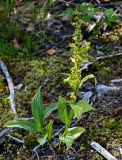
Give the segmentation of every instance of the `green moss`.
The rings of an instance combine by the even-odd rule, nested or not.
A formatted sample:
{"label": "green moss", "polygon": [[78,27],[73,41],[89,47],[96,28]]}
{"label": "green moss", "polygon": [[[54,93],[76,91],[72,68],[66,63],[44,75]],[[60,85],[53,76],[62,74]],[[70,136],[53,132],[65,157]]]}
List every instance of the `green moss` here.
{"label": "green moss", "polygon": [[[121,74],[121,69],[122,57],[112,57],[114,58],[109,58],[105,60],[100,61],[92,65],[90,69],[90,73],[91,71],[95,74],[98,81],[99,82],[103,84],[106,83],[104,84],[109,84],[112,78],[113,79],[118,78]],[[110,55],[110,52],[109,53]]]}
{"label": "green moss", "polygon": [[103,122],[103,126],[109,129],[110,130],[115,129],[119,127],[119,121],[113,118],[107,118],[109,119],[105,119]]}
{"label": "green moss", "polygon": [[106,36],[106,35],[104,32],[101,37],[102,40],[107,42],[118,41],[120,37],[119,38],[119,34],[117,30],[113,30],[115,31],[110,31],[109,36]]}
{"label": "green moss", "polygon": [[117,118],[119,119],[115,118],[108,118],[110,117],[106,118],[104,117],[98,124],[94,124],[91,129],[91,131],[89,135],[89,139],[91,143],[92,140],[99,142],[101,144],[105,144],[106,140],[109,142],[109,140],[113,137],[117,137],[115,136],[121,135],[121,128],[122,126],[121,119]]}
{"label": "green moss", "polygon": [[92,160],[104,160],[104,159],[100,154],[96,153],[91,159]]}
{"label": "green moss", "polygon": [[10,102],[8,97],[4,96],[4,98],[3,96],[1,100],[3,107],[7,106],[5,107],[10,107]]}
{"label": "green moss", "polygon": [[5,78],[1,75],[0,76],[0,93],[1,97],[4,91],[5,91],[5,87],[4,82]]}
{"label": "green moss", "polygon": [[69,66],[70,68],[70,61],[69,59],[70,53],[65,52],[65,53],[61,55],[57,55],[51,56],[46,57],[46,61],[45,72],[45,76],[47,77],[51,77],[51,76],[56,74],[60,75],[61,73],[65,73],[66,71],[66,69],[67,71]]}
{"label": "green moss", "polygon": [[31,133],[26,136],[24,138],[25,145],[28,147],[36,146],[38,144],[37,139],[39,136],[39,135]]}

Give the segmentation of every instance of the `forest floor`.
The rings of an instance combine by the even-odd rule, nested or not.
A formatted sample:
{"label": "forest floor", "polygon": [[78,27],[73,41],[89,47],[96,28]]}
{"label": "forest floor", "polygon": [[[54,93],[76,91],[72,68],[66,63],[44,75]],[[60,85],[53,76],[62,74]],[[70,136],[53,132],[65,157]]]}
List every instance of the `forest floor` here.
{"label": "forest floor", "polygon": [[[0,20],[0,35],[4,35],[0,39],[0,56],[6,65],[11,76],[15,87],[15,100],[18,117],[22,118],[26,117],[27,118],[32,117],[31,108],[31,100],[37,89],[41,86],[41,89],[44,96],[44,102],[47,104],[57,101],[60,94],[67,97],[71,90],[68,85],[63,82],[66,77],[64,73],[69,73],[72,64],[71,61],[72,52],[70,46],[74,32],[73,19],[69,20],[66,15],[65,11],[68,3],[68,7],[75,7],[80,4],[80,2],[70,1],[71,2],[60,1],[51,7],[43,8],[48,5],[45,3],[40,9],[37,1],[16,3],[16,14],[12,13],[7,17],[5,22],[3,17]],[[99,153],[89,146],[93,140],[101,145],[115,157],[121,160],[122,156],[119,149],[122,145],[122,81],[115,83],[111,80],[118,79],[122,79],[122,54],[120,56],[116,56],[117,54],[122,52],[122,24],[112,23],[104,32],[100,31],[100,26],[96,28],[95,27],[91,33],[86,33],[86,31],[83,27],[83,38],[91,42],[91,48],[89,53],[90,61],[94,61],[98,57],[102,57],[111,55],[115,55],[115,56],[99,60],[96,62],[90,65],[88,69],[83,71],[83,75],[94,74],[97,80],[97,85],[116,86],[121,87],[120,91],[112,90],[104,94],[99,91],[95,90],[96,86],[94,85],[93,81],[89,80],[83,85],[79,94],[82,92],[86,93],[90,91],[92,92],[92,96],[90,97],[90,101],[95,109],[95,111],[85,114],[78,122],[78,126],[83,126],[87,131],[76,140],[71,149],[67,150],[64,148],[59,152],[57,148],[55,149],[56,159],[85,160],[105,160]],[[3,125],[9,120],[13,119],[15,115],[11,111],[9,99],[8,100],[9,92],[8,85],[5,76],[0,68],[0,160],[35,160],[37,159],[36,155],[32,152],[33,148],[38,145],[36,134],[29,133],[22,129],[15,129],[8,133],[3,133],[4,129]],[[92,4],[100,8],[103,4],[102,9],[111,8],[114,10],[118,9],[119,14],[122,15],[122,2],[118,1],[111,1],[100,1],[100,4],[94,3]],[[40,159],[45,159],[49,160],[54,159],[54,152],[46,143],[44,146],[39,148],[38,152]],[[56,111],[51,114],[49,118],[54,120],[55,132],[56,132],[64,125],[58,121],[59,119]],[[9,134],[19,139],[24,140],[24,145],[12,139],[8,136]],[[36,13],[31,11],[35,6],[40,12]],[[48,15],[50,12],[52,16],[51,19],[46,19],[45,14]],[[1,15],[4,16],[5,13],[0,12]],[[15,20],[11,22],[11,18]],[[19,89],[18,85],[22,86]],[[108,35],[104,33],[111,33]]]}

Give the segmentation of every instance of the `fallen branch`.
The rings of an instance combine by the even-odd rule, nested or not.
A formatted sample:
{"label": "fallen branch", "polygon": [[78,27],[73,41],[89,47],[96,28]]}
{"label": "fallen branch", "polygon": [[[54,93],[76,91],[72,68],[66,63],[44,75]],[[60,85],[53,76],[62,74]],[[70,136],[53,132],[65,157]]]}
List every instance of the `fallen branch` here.
{"label": "fallen branch", "polygon": [[2,60],[0,60],[0,66],[5,76],[8,83],[8,85],[10,93],[9,97],[10,101],[10,104],[12,112],[16,114],[16,106],[14,100],[14,85],[12,81],[12,79],[8,71],[6,66]]}
{"label": "fallen branch", "polygon": [[0,133],[0,144],[2,144],[4,142],[5,138],[8,134],[14,130],[13,128],[7,128],[3,129]]}
{"label": "fallen branch", "polygon": [[15,141],[24,145],[24,141],[10,135],[10,134],[8,135],[7,136],[7,137]]}
{"label": "fallen branch", "polygon": [[115,79],[111,80],[111,83],[118,83],[122,82],[122,79]]}
{"label": "fallen branch", "polygon": [[86,63],[82,65],[81,66],[81,71],[86,70],[88,70],[88,67],[97,62],[103,60],[110,58],[112,58],[118,56],[122,56],[122,53],[116,53],[118,54],[104,56],[97,57],[94,61]]}
{"label": "fallen branch", "polygon": [[105,158],[108,160],[118,160],[118,159],[114,157],[106,150],[100,145],[97,143],[93,141],[92,140],[91,144],[90,144],[92,148],[93,148],[98,152]]}

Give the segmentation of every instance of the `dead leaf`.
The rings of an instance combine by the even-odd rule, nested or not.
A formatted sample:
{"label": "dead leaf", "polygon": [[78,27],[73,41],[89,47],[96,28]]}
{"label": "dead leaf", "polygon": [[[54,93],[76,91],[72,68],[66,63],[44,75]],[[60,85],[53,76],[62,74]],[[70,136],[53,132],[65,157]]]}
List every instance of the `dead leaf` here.
{"label": "dead leaf", "polygon": [[6,86],[5,85],[6,93],[9,94],[9,88],[10,87]]}
{"label": "dead leaf", "polygon": [[29,23],[29,24],[26,30],[28,31],[26,32],[32,32],[36,29],[34,27],[34,23]]}
{"label": "dead leaf", "polygon": [[19,49],[20,47],[20,45],[17,39],[15,37],[12,41],[12,44],[15,49]]}
{"label": "dead leaf", "polygon": [[121,111],[122,113],[122,109],[120,108],[115,108],[111,110],[112,117],[113,116],[114,116],[120,113]]}
{"label": "dead leaf", "polygon": [[56,53],[56,49],[52,48],[48,50],[47,49],[47,53],[50,55],[54,55]]}

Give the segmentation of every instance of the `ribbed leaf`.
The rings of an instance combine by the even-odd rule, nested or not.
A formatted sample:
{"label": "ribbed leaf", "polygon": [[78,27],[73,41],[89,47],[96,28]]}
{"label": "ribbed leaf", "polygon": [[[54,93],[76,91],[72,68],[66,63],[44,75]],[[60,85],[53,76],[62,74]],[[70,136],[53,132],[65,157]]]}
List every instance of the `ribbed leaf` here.
{"label": "ribbed leaf", "polygon": [[71,136],[67,136],[69,135],[65,136],[62,134],[60,134],[59,138],[60,142],[62,142],[66,144],[67,149],[69,149],[72,145],[74,141],[74,138]]}
{"label": "ribbed leaf", "polygon": [[49,105],[45,108],[44,120],[45,119],[53,112],[53,111],[57,109],[57,103],[53,103]]}
{"label": "ribbed leaf", "polygon": [[80,119],[83,113],[88,112],[92,110],[94,110],[94,108],[89,105],[88,102],[84,101],[85,100],[80,100],[79,102],[75,104],[71,104],[71,107],[75,114],[75,115],[79,121],[79,119]]}
{"label": "ribbed leaf", "polygon": [[58,100],[58,112],[60,119],[66,126],[67,128],[69,124],[69,120],[67,110],[67,103],[66,99],[60,96]]}
{"label": "ribbed leaf", "polygon": [[87,101],[81,100],[79,101],[78,101],[76,105],[79,105],[80,106],[82,110],[82,114],[86,112],[88,112],[92,110],[95,110]]}
{"label": "ribbed leaf", "polygon": [[45,137],[39,137],[37,141],[43,146],[46,142],[47,141],[46,138],[47,135],[43,136]]}
{"label": "ribbed leaf", "polygon": [[74,128],[69,128],[67,131],[65,136],[62,134],[61,133],[59,137],[60,141],[61,142],[62,142],[66,144],[68,150],[70,147],[71,147],[75,139],[79,137],[84,131],[85,133],[85,129],[81,127],[72,127]]}
{"label": "ribbed leaf", "polygon": [[32,121],[22,120],[12,120],[7,122],[6,122],[4,126],[9,127],[15,127],[22,128],[29,131],[34,132],[39,132],[39,131],[36,127],[35,123],[31,122]]}
{"label": "ribbed leaf", "polygon": [[53,121],[50,121],[47,125],[46,129],[47,137],[48,141],[51,141],[53,132],[53,126],[52,128],[53,124]]}
{"label": "ribbed leaf", "polygon": [[85,133],[85,129],[81,127],[72,127],[74,128],[69,128],[67,132],[68,137],[69,136],[71,136],[75,139],[74,140],[80,136],[84,131]]}
{"label": "ribbed leaf", "polygon": [[32,100],[31,107],[32,105],[32,112],[34,119],[36,123],[36,125],[39,131],[40,129],[40,132],[42,128],[42,124],[44,119],[44,107],[42,95],[40,89],[39,89],[35,95]]}
{"label": "ribbed leaf", "polygon": [[82,112],[83,109],[78,105],[77,104],[73,105],[75,104],[71,104],[71,107],[74,112],[75,116],[78,120],[81,118]]}

